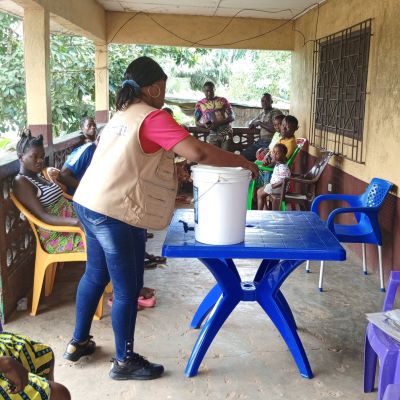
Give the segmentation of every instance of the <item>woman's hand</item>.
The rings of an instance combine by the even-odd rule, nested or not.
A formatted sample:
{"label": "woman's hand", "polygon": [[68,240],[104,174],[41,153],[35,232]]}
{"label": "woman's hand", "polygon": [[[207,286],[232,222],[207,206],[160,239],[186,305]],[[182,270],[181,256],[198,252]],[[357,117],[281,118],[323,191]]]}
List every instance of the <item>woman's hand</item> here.
{"label": "woman's hand", "polygon": [[84,232],[84,228],[79,219],[77,218],[71,218],[69,219],[74,221],[74,225],[73,226],[79,227],[82,231],[83,232]]}
{"label": "woman's hand", "polygon": [[252,179],[256,179],[259,175],[259,170],[257,164],[256,164],[252,162],[248,161],[248,165],[243,167],[250,170],[252,174]]}
{"label": "woman's hand", "polygon": [[22,391],[26,387],[28,383],[28,372],[23,366],[23,365],[11,357],[0,357],[0,370],[4,375],[10,382],[10,393],[15,394]]}

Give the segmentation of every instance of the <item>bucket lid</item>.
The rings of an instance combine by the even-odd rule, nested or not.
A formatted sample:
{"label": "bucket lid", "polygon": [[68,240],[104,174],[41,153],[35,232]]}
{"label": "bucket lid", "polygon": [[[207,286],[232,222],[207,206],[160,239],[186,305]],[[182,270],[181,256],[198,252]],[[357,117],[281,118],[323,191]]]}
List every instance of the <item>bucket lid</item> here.
{"label": "bucket lid", "polygon": [[197,164],[199,165],[192,166],[191,169],[192,173],[204,173],[211,174],[226,175],[238,177],[250,177],[251,175],[251,171],[247,169],[245,169],[241,167],[220,167],[205,165]]}

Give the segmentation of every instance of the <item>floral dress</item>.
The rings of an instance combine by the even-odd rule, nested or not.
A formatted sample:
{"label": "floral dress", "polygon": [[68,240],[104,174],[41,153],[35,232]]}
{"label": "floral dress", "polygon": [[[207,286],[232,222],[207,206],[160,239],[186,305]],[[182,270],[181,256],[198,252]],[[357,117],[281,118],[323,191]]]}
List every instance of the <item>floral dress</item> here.
{"label": "floral dress", "polygon": [[[42,183],[42,181],[26,175],[22,175],[26,178],[38,189],[37,196],[39,200],[47,212],[52,215],[67,218],[77,218],[72,203],[67,200],[63,197],[63,193],[60,187],[56,183],[46,184]],[[78,233],[61,232],[51,231],[38,227],[37,229],[40,242],[44,250],[51,254],[69,252],[81,252],[85,251],[82,236]]]}

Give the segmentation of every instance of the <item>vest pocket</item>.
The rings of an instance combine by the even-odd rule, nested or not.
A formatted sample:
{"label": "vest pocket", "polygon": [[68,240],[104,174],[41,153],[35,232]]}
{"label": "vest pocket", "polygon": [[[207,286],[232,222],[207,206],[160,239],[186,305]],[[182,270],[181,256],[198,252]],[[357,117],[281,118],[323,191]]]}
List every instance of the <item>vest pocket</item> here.
{"label": "vest pocket", "polygon": [[145,199],[145,212],[149,215],[164,216],[169,210],[175,203],[176,192],[175,188],[170,188],[166,187],[158,186],[153,182],[142,181],[142,188]]}
{"label": "vest pocket", "polygon": [[167,187],[159,186],[153,182],[141,180],[137,184],[134,191],[126,197],[124,201],[126,205],[126,220],[129,220],[131,224],[140,227],[155,229],[162,229],[167,226],[170,221],[175,206],[176,188],[174,187]]}
{"label": "vest pocket", "polygon": [[162,157],[158,164],[155,172],[155,176],[159,178],[164,180],[166,179],[170,180],[174,177],[175,171],[174,156],[172,153],[170,156],[169,152],[162,156]]}

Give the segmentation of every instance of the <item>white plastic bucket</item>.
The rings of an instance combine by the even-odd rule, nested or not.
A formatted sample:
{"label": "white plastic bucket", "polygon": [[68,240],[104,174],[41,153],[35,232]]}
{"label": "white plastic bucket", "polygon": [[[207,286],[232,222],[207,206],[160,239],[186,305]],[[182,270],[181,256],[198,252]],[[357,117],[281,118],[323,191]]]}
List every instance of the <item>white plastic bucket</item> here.
{"label": "white plastic bucket", "polygon": [[194,197],[195,239],[200,242],[208,244],[223,245],[236,244],[244,241],[246,220],[248,186],[251,179],[251,171],[242,168],[220,167],[215,167],[200,165],[192,166],[192,173]]}

